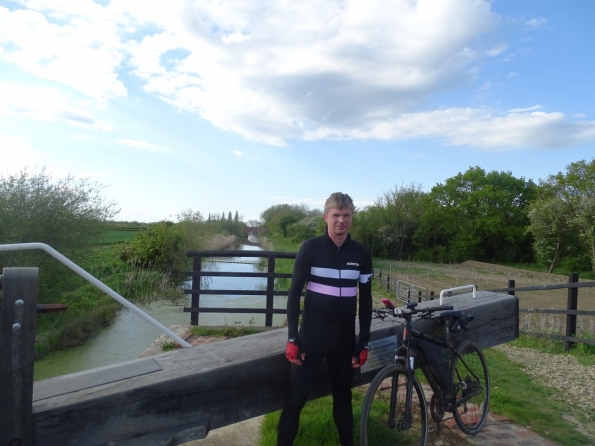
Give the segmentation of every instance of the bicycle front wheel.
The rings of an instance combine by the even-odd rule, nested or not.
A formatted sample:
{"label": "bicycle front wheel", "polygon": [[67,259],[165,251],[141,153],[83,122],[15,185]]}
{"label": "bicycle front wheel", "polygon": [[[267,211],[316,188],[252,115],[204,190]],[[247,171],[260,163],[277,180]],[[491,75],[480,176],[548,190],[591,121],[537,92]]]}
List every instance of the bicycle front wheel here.
{"label": "bicycle front wheel", "polygon": [[450,373],[454,398],[453,403],[453,415],[457,424],[462,431],[469,435],[477,434],[485,422],[488,412],[490,397],[489,373],[484,354],[476,344],[470,341],[463,341],[457,348],[458,356],[454,357],[450,367]]}
{"label": "bicycle front wheel", "polygon": [[381,370],[373,380],[367,391],[362,408],[360,423],[360,446],[388,446],[393,445],[426,446],[428,424],[426,403],[423,390],[417,378],[413,377],[410,414],[408,418],[405,413],[407,384],[407,377],[405,368],[400,365],[389,365]]}

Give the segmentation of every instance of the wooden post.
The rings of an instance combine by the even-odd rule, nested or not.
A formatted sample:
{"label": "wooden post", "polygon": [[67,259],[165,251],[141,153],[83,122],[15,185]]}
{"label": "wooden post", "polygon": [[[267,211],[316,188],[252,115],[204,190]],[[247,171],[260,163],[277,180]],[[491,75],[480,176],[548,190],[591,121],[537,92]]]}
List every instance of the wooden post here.
{"label": "wooden post", "polygon": [[[268,269],[267,288],[266,305],[266,309],[273,309],[274,305],[274,286],[275,280],[274,276],[275,270],[275,255],[268,255]],[[273,323],[273,312],[269,313],[266,313],[265,320],[265,326],[272,327]]]}
{"label": "wooden post", "polygon": [[422,301],[422,292],[420,291],[418,291],[418,303],[421,303]]}
{"label": "wooden post", "polygon": [[[507,288],[515,288],[515,280],[513,279],[509,279]],[[514,291],[513,290],[509,290],[507,294],[510,295],[514,295]]]}
{"label": "wooden post", "polygon": [[3,290],[0,335],[0,445],[17,446],[33,444],[33,431],[32,412],[35,327],[37,307],[38,281],[38,268],[4,268],[3,273]]}
{"label": "wooden post", "polygon": [[390,274],[387,274],[386,280],[387,278],[386,285],[387,292],[390,292]]}
{"label": "wooden post", "polygon": [[[566,321],[566,337],[572,337],[576,336],[576,322],[577,318],[576,314],[567,314]],[[578,294],[578,288],[568,288],[567,310],[577,310]],[[576,283],[579,281],[578,277],[578,273],[569,273],[568,283]],[[572,346],[575,343],[567,340],[565,343],[565,350],[569,351]]]}
{"label": "wooden post", "polygon": [[[202,261],[202,257],[199,253],[193,257],[193,272],[201,272]],[[200,291],[202,278],[201,276],[192,276],[192,291]],[[200,302],[200,294],[196,293],[195,295],[193,292],[191,300],[191,306],[195,308],[199,308]],[[199,320],[199,311],[195,312],[191,312],[191,326],[198,326]]]}

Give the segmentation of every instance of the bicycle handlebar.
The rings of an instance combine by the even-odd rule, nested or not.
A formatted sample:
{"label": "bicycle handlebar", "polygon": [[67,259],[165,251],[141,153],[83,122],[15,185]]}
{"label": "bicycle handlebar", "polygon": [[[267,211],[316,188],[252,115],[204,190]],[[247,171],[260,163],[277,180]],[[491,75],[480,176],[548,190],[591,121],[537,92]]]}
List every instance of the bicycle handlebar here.
{"label": "bicycle handlebar", "polygon": [[453,310],[454,307],[451,305],[442,305],[438,306],[428,307],[418,309],[413,306],[407,306],[407,309],[402,309],[402,307],[394,309],[394,316],[404,318],[408,317],[408,316],[416,314],[429,315],[437,311],[444,311]]}

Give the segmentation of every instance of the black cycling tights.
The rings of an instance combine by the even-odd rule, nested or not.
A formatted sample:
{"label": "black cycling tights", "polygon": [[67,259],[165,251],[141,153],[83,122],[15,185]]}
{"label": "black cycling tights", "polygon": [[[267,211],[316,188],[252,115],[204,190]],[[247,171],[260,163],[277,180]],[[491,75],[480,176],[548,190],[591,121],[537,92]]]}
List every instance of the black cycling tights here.
{"label": "black cycling tights", "polygon": [[277,446],[291,446],[297,434],[299,423],[300,414],[307,400],[321,363],[326,356],[333,399],[333,418],[338,430],[341,446],[353,446],[353,420],[351,387],[353,375],[351,361],[354,345],[354,331],[353,327],[317,324],[312,327],[305,323],[300,332],[300,338],[304,346],[306,357],[301,366],[291,364],[291,384],[288,398],[283,409],[279,423]]}

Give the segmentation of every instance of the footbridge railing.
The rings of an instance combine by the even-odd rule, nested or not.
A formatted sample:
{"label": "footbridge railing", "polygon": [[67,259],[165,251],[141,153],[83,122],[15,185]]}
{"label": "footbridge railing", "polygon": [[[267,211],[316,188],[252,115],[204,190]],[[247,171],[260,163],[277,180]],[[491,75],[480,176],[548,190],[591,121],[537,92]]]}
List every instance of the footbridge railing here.
{"label": "footbridge railing", "polygon": [[191,345],[184,340],[170,329],[166,327],[103,283],[50,246],[43,243],[21,243],[17,244],[8,244],[0,245],[0,251],[38,250],[42,250],[49,254],[57,260],[88,281],[130,310],[169,336],[183,347],[191,347]]}
{"label": "footbridge railing", "polygon": [[[187,251],[187,256],[193,258],[193,271],[186,274],[192,278],[192,288],[184,292],[191,295],[191,307],[185,307],[183,311],[191,313],[191,325],[199,325],[199,313],[228,313],[265,314],[265,326],[272,327],[274,314],[287,314],[286,308],[274,308],[274,296],[288,296],[289,292],[285,290],[277,290],[275,286],[277,279],[291,279],[293,274],[276,272],[276,259],[283,259],[295,260],[297,252],[265,251],[227,250],[206,250],[198,251]],[[266,272],[203,271],[201,262],[205,259],[227,258],[228,257],[236,257],[259,258],[264,259],[266,263]],[[266,279],[266,285],[264,289],[250,290],[226,289],[205,289],[201,284],[202,277],[230,277],[257,278]],[[249,296],[262,297],[264,308],[212,307],[205,307],[200,305],[200,295],[220,295],[224,300],[226,296]]]}

